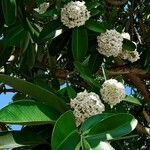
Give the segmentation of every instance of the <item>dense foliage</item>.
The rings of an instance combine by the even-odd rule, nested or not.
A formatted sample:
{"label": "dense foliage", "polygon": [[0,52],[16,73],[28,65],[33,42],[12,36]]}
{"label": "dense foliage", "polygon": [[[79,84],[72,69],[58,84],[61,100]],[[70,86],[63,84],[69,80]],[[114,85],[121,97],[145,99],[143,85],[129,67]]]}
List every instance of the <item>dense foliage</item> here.
{"label": "dense foliage", "polygon": [[[0,93],[14,92],[12,102],[0,110],[0,149],[10,148],[14,149],[53,150],[114,150],[148,150],[150,146],[150,75],[150,0],[89,0],[81,1],[59,0],[0,0]],[[11,128],[11,124],[16,125],[22,125],[21,131],[15,131]]]}

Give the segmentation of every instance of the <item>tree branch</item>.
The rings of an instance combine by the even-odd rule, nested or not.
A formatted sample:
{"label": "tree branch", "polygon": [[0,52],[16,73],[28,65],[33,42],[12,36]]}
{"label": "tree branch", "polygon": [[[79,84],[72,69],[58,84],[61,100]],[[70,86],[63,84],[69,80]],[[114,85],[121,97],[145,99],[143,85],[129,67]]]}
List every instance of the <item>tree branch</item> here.
{"label": "tree branch", "polygon": [[19,92],[17,90],[13,89],[0,89],[0,94],[2,93],[13,92],[11,93]]}
{"label": "tree branch", "polygon": [[146,103],[150,104],[150,93],[147,88],[146,89],[145,83],[143,83],[141,79],[137,76],[134,74],[128,74],[124,75],[126,81],[130,83],[133,83],[134,85],[137,89],[144,97],[144,99],[148,102]]}
{"label": "tree branch", "polygon": [[119,6],[125,4],[128,0],[105,0],[112,5],[113,5]]}

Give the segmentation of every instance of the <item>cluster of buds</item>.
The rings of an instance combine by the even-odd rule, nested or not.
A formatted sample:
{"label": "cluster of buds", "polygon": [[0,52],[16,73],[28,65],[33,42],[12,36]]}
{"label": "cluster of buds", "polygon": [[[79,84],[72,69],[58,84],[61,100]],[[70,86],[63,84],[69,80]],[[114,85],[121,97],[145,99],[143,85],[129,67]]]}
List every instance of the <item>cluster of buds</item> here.
{"label": "cluster of buds", "polygon": [[123,38],[121,34],[115,30],[107,30],[106,32],[101,34],[101,35],[97,37],[98,46],[97,50],[98,48],[99,53],[100,53],[108,57],[112,56],[116,57],[122,52]]}
{"label": "cluster of buds", "polygon": [[[129,51],[124,49],[122,52],[122,53],[119,54],[119,55],[122,59],[130,61],[131,63],[135,62],[140,59],[140,56],[137,50],[136,49],[133,51]],[[122,37],[126,39],[130,40],[130,35],[127,33],[122,33]]]}
{"label": "cluster of buds", "polygon": [[80,26],[84,25],[86,21],[90,18],[90,12],[88,11],[84,1],[80,2],[81,1],[76,1],[74,2],[72,1],[70,2],[64,6],[65,7],[61,9],[61,20],[63,24],[69,28],[79,27]]}
{"label": "cluster of buds", "polygon": [[102,88],[100,90],[101,95],[103,100],[104,101],[110,105],[112,107],[117,104],[121,102],[125,97],[125,89],[123,84],[114,79],[108,79],[110,80],[106,80],[102,85]]}
{"label": "cluster of buds", "polygon": [[103,103],[101,101],[98,95],[93,92],[89,92],[89,94],[86,90],[83,92],[81,92],[77,94],[77,97],[71,100],[70,105],[73,110],[74,115],[76,119],[76,125],[78,126],[83,123],[86,119],[94,115],[102,113],[105,109],[105,107]]}

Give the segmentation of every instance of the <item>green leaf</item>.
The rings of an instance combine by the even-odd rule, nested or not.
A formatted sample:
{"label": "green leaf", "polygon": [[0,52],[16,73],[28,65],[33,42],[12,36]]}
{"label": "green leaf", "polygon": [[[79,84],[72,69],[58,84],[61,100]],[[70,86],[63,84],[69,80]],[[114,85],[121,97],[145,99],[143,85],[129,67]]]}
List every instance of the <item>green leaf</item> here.
{"label": "green leaf", "polygon": [[26,32],[24,36],[20,41],[21,54],[23,54],[25,52],[29,45],[30,41],[30,36],[29,32]]}
{"label": "green leaf", "polygon": [[70,99],[71,99],[75,98],[77,94],[75,90],[70,86],[67,87],[67,92]]}
{"label": "green leaf", "polygon": [[32,42],[31,44],[31,41],[30,41],[27,48],[26,49],[23,55],[22,54],[21,66],[20,67],[21,71],[23,70],[27,71],[26,70],[30,71],[33,67],[34,66],[36,53],[35,46]]}
{"label": "green leaf", "polygon": [[80,140],[80,136],[78,132],[77,131],[75,121],[74,115],[73,115],[72,111],[67,111],[69,112],[64,113],[57,121],[55,124],[52,135],[52,150],[61,150],[63,149],[68,150],[66,149],[70,150],[74,150],[77,145],[78,144]]}
{"label": "green leaf", "polygon": [[89,2],[86,2],[85,6],[86,5],[88,10],[90,10],[94,8],[98,8],[96,7],[100,6],[100,2],[94,1],[91,2],[90,0]]}
{"label": "green leaf", "polygon": [[77,150],[75,149],[79,150],[78,145],[80,141],[80,136],[78,132],[76,131],[73,132],[69,134],[71,135],[68,135],[67,139],[65,139],[61,145],[59,145],[61,146],[56,149],[54,150]]}
{"label": "green leaf", "polygon": [[74,62],[74,64],[76,68],[80,73],[81,74],[86,75],[90,77],[92,77],[92,74],[88,68],[88,67],[79,62],[75,61],[77,62]]}
{"label": "green leaf", "polygon": [[33,98],[34,98],[38,101],[43,102],[41,103],[45,103],[55,109],[61,112],[65,112],[63,111],[67,110],[67,106],[66,105],[63,101],[63,100],[58,97],[58,96],[51,92],[45,89],[24,80],[23,80],[16,78],[5,75],[0,74],[0,82],[4,82],[3,83],[8,85],[12,87],[20,92],[25,93],[23,94],[27,94]]}
{"label": "green leaf", "polygon": [[90,143],[94,140],[109,140],[126,135],[127,134],[134,130],[137,124],[137,121],[132,115],[124,113],[117,113],[119,114],[115,114],[102,120],[94,126],[88,130],[89,131],[85,133],[85,137],[88,142]]}
{"label": "green leaf", "polygon": [[60,32],[62,28],[62,23],[58,20],[54,20],[52,21],[45,26],[41,32],[39,36],[39,42],[43,42],[47,40],[54,39],[52,38],[56,37],[61,34],[61,31],[58,35],[57,33],[59,29]]}
{"label": "green leaf", "polygon": [[80,62],[85,58],[88,47],[88,39],[87,30],[83,27],[78,27],[80,28],[75,28],[73,29],[72,38],[72,51],[74,59],[75,60]]}
{"label": "green leaf", "polygon": [[95,52],[97,53],[92,53],[90,57],[88,65],[90,70],[91,70],[92,73],[96,73],[96,70],[97,72],[100,67],[103,61],[103,55],[99,54],[101,53]]}
{"label": "green leaf", "polygon": [[111,116],[116,115],[113,113],[101,113],[103,114],[99,114],[92,116],[85,121],[82,125],[80,129],[82,132],[87,132],[87,131],[98,123]]}
{"label": "green leaf", "polygon": [[136,45],[131,41],[127,39],[124,39],[123,42],[123,46],[122,46],[124,50],[133,51],[136,49]]}
{"label": "green leaf", "polygon": [[81,141],[81,145],[83,150],[91,150],[89,143],[82,137]]}
{"label": "green leaf", "polygon": [[138,105],[142,105],[139,99],[136,98],[132,96],[126,96],[124,100],[124,101],[132,103]]}
{"label": "green leaf", "polygon": [[89,30],[100,33],[106,32],[106,29],[102,23],[101,24],[96,21],[89,19],[91,20],[86,21],[85,25]]}
{"label": "green leaf", "polygon": [[8,124],[12,124],[29,125],[33,125],[44,124],[48,123],[53,124],[57,119],[59,115],[50,107],[44,104],[36,102],[32,100],[21,100],[14,102],[8,105],[0,110],[0,122]]}
{"label": "green leaf", "polygon": [[45,139],[43,139],[35,133],[30,132],[28,131],[29,132],[15,131],[8,131],[6,132],[0,132],[0,149],[10,149],[19,147],[28,146],[30,145],[33,146],[40,144],[42,144],[47,143],[43,140]]}
{"label": "green leaf", "polygon": [[21,39],[25,37],[27,33],[22,26],[23,25],[18,25],[14,26],[10,28],[8,28],[6,36],[4,36],[4,37],[1,41],[0,39],[0,44],[1,44],[7,47],[10,46],[19,45],[21,40]]}
{"label": "green leaf", "polygon": [[15,21],[16,20],[17,12],[16,0],[3,0],[1,1],[2,3],[2,7],[5,20],[6,24],[8,25],[12,25]]}
{"label": "green leaf", "polygon": [[100,11],[101,10],[96,9],[92,9],[90,12],[90,15],[93,16],[99,15]]}
{"label": "green leaf", "polygon": [[87,69],[87,66],[85,66],[78,62],[74,62],[74,64],[76,68],[80,73],[80,75],[88,84],[89,82],[89,86],[90,84],[93,88],[93,86],[97,88],[101,87],[100,86],[99,83],[95,80],[94,79],[88,67]]}
{"label": "green leaf", "polygon": [[11,47],[7,47],[9,48],[1,48],[0,51],[0,66],[1,68],[4,64],[5,66],[5,64],[8,60],[11,55],[11,54],[13,50],[13,48]]}

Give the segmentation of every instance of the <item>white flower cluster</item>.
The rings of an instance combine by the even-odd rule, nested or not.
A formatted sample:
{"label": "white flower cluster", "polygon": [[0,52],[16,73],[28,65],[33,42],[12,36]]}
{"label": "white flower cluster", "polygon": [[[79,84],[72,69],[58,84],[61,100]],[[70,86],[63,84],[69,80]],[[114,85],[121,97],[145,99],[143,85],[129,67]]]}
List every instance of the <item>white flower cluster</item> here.
{"label": "white flower cluster", "polygon": [[76,125],[78,126],[85,121],[85,119],[89,118],[91,116],[101,113],[105,110],[105,106],[104,105],[101,101],[98,95],[92,92],[88,93],[86,90],[83,92],[81,92],[77,94],[77,97],[72,100],[71,100],[70,104],[71,108],[75,109],[73,111],[73,112],[76,119]]}
{"label": "white flower cluster", "polygon": [[72,1],[70,2],[61,9],[61,20],[64,25],[70,28],[78,27],[84,25],[86,21],[90,18],[90,13],[87,9],[85,5],[85,2],[84,1],[80,2],[81,1],[76,1],[74,2]]}
{"label": "white flower cluster", "polygon": [[99,53],[100,53],[108,57],[112,56],[117,57],[120,52],[121,54],[122,50],[123,38],[121,34],[115,30],[107,30],[106,32],[101,34],[101,35],[97,37],[98,47],[98,49]]}
{"label": "white flower cluster", "polygon": [[102,88],[100,90],[101,95],[103,100],[104,101],[110,105],[112,107],[118,103],[120,103],[125,97],[125,89],[123,84],[114,79],[108,79],[110,80],[106,80],[102,85]]}
{"label": "white flower cluster", "polygon": [[[123,50],[121,54],[120,52],[120,57],[125,60],[127,60],[133,63],[134,62],[136,62],[139,58],[140,60],[140,56],[137,50],[136,49],[133,51]],[[127,33],[123,33],[121,34],[123,38],[130,40],[130,35]]]}
{"label": "white flower cluster", "polygon": [[100,150],[115,150],[110,144],[109,142],[105,141],[101,141],[100,144]]}
{"label": "white flower cluster", "polygon": [[122,59],[129,60],[127,61],[133,62],[131,63],[138,61],[136,60],[140,59],[140,55],[139,54],[136,50],[132,51],[130,51],[124,50],[120,55]]}
{"label": "white flower cluster", "polygon": [[40,15],[41,14],[45,13],[49,6],[49,3],[45,2],[41,4],[40,3],[39,10]]}

